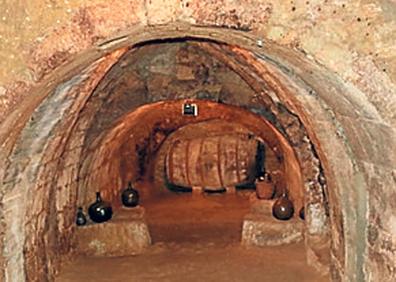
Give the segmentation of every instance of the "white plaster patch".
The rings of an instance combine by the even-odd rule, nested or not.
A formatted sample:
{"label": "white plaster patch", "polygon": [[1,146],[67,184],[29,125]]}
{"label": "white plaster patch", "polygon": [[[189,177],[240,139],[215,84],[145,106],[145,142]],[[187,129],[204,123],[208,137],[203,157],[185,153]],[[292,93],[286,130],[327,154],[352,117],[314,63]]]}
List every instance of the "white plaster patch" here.
{"label": "white plaster patch", "polygon": [[392,215],[389,220],[390,232],[391,230],[392,237],[392,241],[393,241],[395,245],[396,243],[396,215]]}
{"label": "white plaster patch", "polygon": [[5,87],[1,86],[0,87],[0,97],[5,97],[7,92]]}

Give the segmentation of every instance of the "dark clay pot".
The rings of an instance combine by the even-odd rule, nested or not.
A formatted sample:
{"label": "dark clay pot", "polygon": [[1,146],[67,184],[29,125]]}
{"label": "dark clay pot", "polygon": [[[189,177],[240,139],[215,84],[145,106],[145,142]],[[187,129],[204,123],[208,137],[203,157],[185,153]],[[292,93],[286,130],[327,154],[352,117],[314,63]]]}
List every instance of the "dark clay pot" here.
{"label": "dark clay pot", "polygon": [[276,200],[272,208],[272,212],[274,217],[280,220],[288,220],[293,216],[294,212],[294,208],[293,204],[288,198],[286,194],[283,194],[281,197]]}
{"label": "dark clay pot", "polygon": [[97,223],[101,223],[110,220],[112,217],[112,209],[109,203],[105,202],[101,199],[100,192],[96,192],[96,201],[92,204],[89,206],[88,211],[89,216],[92,221]]}
{"label": "dark clay pot", "polygon": [[81,226],[85,225],[87,222],[86,216],[84,215],[82,207],[79,207],[77,211],[76,220],[76,225]]}
{"label": "dark clay pot", "polygon": [[138,191],[132,188],[132,185],[129,181],[127,189],[124,190],[121,195],[122,204],[126,207],[136,207],[139,203],[139,195]]}
{"label": "dark clay pot", "polygon": [[305,209],[303,206],[300,210],[299,215],[302,220],[305,220]]}

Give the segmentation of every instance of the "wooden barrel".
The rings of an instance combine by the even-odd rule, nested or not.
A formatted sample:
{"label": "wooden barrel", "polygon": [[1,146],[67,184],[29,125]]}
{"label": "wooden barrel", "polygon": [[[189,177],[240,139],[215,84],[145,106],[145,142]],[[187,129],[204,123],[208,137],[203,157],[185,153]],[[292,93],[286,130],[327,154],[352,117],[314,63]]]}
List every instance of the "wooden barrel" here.
{"label": "wooden barrel", "polygon": [[175,140],[171,145],[167,155],[165,164],[168,182],[174,185],[189,187],[203,187],[208,190],[218,190],[223,188],[254,181],[256,169],[256,163],[257,141],[246,134],[227,134],[229,135],[213,136],[201,138]]}

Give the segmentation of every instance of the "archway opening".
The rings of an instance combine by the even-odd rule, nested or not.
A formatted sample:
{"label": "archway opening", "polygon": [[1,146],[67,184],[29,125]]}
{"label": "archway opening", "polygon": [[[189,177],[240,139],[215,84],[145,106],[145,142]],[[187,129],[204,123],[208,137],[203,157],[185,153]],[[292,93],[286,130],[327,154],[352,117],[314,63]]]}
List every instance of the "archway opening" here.
{"label": "archway opening", "polygon": [[[232,240],[243,241],[249,246],[285,245],[301,241],[298,247],[293,245],[297,268],[308,269],[306,253],[319,266],[328,266],[329,247],[328,226],[329,207],[324,170],[307,128],[283,95],[296,95],[288,88],[291,82],[277,73],[260,73],[260,64],[250,62],[251,54],[237,47],[209,40],[183,38],[175,40],[152,41],[117,50],[75,73],[56,87],[36,108],[14,145],[5,179],[11,178],[23,162],[20,153],[23,149],[35,151],[33,162],[28,164],[18,184],[29,184],[30,189],[21,196],[26,202],[25,209],[18,210],[24,234],[33,232],[37,235],[25,239],[17,246],[23,249],[24,258],[14,262],[29,279],[46,279],[53,276],[65,257],[76,253],[92,255],[125,255],[125,249],[140,252],[150,243],[150,215],[152,219],[152,230],[158,229],[157,238],[164,237],[164,226],[171,226],[173,222],[166,222],[164,211],[170,210],[169,218],[189,207],[187,196],[207,220],[202,220],[201,231],[213,221],[218,233],[223,232],[229,210],[239,210],[231,220],[231,233],[237,230],[241,237],[231,236]],[[97,191],[113,206],[114,218],[121,213],[123,223],[130,217],[140,224],[138,248],[132,243],[119,254],[112,236],[106,235],[107,241],[99,242],[95,232],[80,233],[81,229],[88,228],[104,233],[111,222],[81,227],[75,225],[76,209],[81,206],[85,212]],[[141,207],[147,203],[148,227],[144,227],[146,219],[141,209],[131,213],[123,211],[120,202],[120,194],[130,180],[141,195]],[[291,222],[275,221],[271,214],[272,204],[283,194],[287,194],[295,209]],[[274,191],[269,199],[258,200],[255,191],[260,169],[269,172],[274,182]],[[110,232],[134,236],[134,231],[125,231],[131,222],[114,227]],[[191,189],[191,195],[170,193],[169,185]],[[260,143],[266,150],[267,158],[259,164],[257,160],[257,148]],[[287,247],[279,247],[279,266],[287,254]],[[193,105],[198,111],[191,114],[182,113],[185,105]],[[214,210],[222,206],[226,208],[217,219]],[[306,221],[298,219],[301,209],[305,210]],[[170,200],[163,208],[157,208],[164,199]],[[79,248],[81,239],[89,247]],[[175,163],[179,162],[179,173],[175,172]],[[183,224],[194,225],[194,219]],[[231,181],[233,174],[238,181]],[[214,193],[230,190],[235,192]],[[40,132],[32,137],[31,132]],[[246,218],[252,212],[255,216]],[[10,269],[11,276],[16,274]]]}

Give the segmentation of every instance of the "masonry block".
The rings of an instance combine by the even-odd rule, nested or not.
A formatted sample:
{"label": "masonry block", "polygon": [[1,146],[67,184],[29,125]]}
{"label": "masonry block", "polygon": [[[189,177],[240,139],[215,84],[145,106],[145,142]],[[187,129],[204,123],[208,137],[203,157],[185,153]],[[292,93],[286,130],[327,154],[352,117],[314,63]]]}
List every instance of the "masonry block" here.
{"label": "masonry block", "polygon": [[112,219],[106,223],[97,224],[89,222],[87,225],[78,227],[75,233],[76,251],[79,255],[96,256],[127,256],[139,254],[143,252],[147,246],[151,245],[151,239],[147,224],[144,219],[144,209],[140,207],[130,209],[121,209],[115,212]]}
{"label": "masonry block", "polygon": [[242,244],[249,246],[275,246],[299,242],[303,239],[303,232],[304,222],[296,216],[287,221],[278,220],[273,217],[271,211],[272,201],[267,201],[263,200],[262,208],[259,210],[256,203],[254,211],[244,217],[242,232]]}

